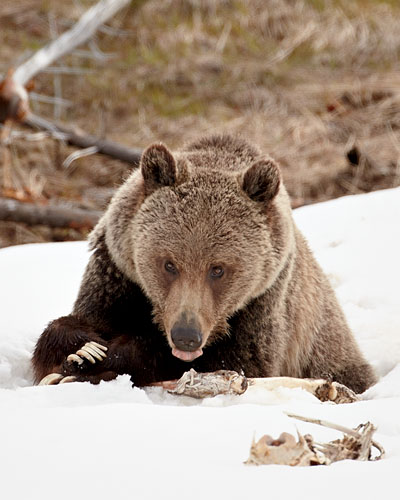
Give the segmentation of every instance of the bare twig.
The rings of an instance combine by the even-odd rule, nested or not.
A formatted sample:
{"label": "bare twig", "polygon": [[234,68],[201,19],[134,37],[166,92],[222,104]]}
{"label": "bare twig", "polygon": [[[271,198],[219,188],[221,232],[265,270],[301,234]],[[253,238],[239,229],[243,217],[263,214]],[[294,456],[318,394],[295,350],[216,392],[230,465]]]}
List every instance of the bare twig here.
{"label": "bare twig", "polygon": [[51,66],[47,67],[42,70],[43,73],[59,75],[63,74],[78,75],[85,75],[93,73],[94,71],[90,69],[79,68],[75,67],[65,66]]}
{"label": "bare twig", "polygon": [[99,152],[99,150],[97,146],[93,146],[86,148],[79,151],[76,151],[72,153],[64,160],[62,164],[64,168],[69,168],[74,161],[80,158],[89,156],[95,154]]}
{"label": "bare twig", "polygon": [[[62,82],[60,74],[55,74],[53,81],[54,92],[56,100],[55,99],[54,105],[53,116],[55,120],[59,120],[61,116],[61,110],[60,101],[62,98]],[[58,33],[57,26],[55,18],[54,13],[49,13],[48,17],[49,21],[49,25],[51,37],[53,41],[58,38]]]}
{"label": "bare twig", "polygon": [[223,52],[229,37],[232,28],[232,24],[229,22],[227,22],[224,27],[222,32],[218,40],[215,48],[215,52],[222,54]]}
{"label": "bare twig", "polygon": [[94,58],[100,61],[106,61],[108,60],[116,57],[116,54],[110,53],[105,53],[99,48],[94,39],[91,39],[88,44],[91,52]]}
{"label": "bare twig", "polygon": [[6,121],[0,132],[0,154],[1,162],[3,166],[3,181],[2,183],[4,188],[10,188],[12,184],[11,179],[11,170],[10,166],[11,160],[10,152],[8,147],[10,132],[10,121],[6,119]]}
{"label": "bare twig", "polygon": [[[9,137],[4,140],[4,143],[7,144],[11,143],[14,139],[22,139],[26,141],[34,142],[41,141],[51,136],[50,135],[50,134],[46,132],[39,132],[33,133],[25,132],[18,130],[11,130]],[[0,126],[1,130],[2,126]]]}
{"label": "bare twig", "polygon": [[73,103],[70,101],[66,99],[60,97],[46,96],[48,95],[39,94],[31,91],[29,95],[32,100],[45,103],[58,105],[59,106],[70,107]]}
{"label": "bare twig", "polygon": [[315,33],[316,27],[314,23],[310,23],[304,27],[304,29],[294,39],[290,40],[290,43],[282,48],[270,59],[266,62],[265,67],[268,68],[284,60],[290,56],[293,52],[296,49],[311,37]]}

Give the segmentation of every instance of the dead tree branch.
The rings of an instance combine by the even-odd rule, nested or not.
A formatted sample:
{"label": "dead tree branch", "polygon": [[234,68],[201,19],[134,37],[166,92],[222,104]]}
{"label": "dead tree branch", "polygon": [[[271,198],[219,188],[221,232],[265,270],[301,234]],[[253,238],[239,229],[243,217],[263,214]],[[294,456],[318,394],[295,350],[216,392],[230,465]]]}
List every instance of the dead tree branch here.
{"label": "dead tree branch", "polygon": [[102,211],[88,210],[66,206],[44,206],[20,202],[16,200],[0,198],[0,220],[4,221],[21,222],[30,225],[45,225],[51,227],[66,227],[76,229],[91,229],[97,222],[102,214]]}
{"label": "dead tree branch", "polygon": [[101,0],[94,6],[87,11],[71,29],[65,32],[58,38],[37,52],[28,60],[16,69],[13,77],[15,82],[21,85],[25,85],[31,79],[45,68],[89,39],[99,27],[114,15],[118,11],[128,4],[130,0]]}
{"label": "dead tree branch", "polygon": [[[129,3],[129,0],[100,0],[97,4],[88,10],[71,29],[65,32],[59,37],[41,49],[16,69],[9,69],[5,78],[0,83],[0,123],[11,121],[22,122],[26,116],[30,114],[29,101],[27,90],[32,90],[30,83],[35,75],[46,69],[54,62],[88,40],[102,24],[110,18],[119,10]],[[70,72],[75,72],[75,68],[66,68]],[[60,72],[60,68],[53,69],[53,71]]]}
{"label": "dead tree branch", "polygon": [[24,124],[31,128],[43,130],[49,132],[54,138],[64,140],[67,144],[79,147],[85,149],[91,147],[96,147],[98,153],[112,157],[135,166],[139,164],[142,150],[135,148],[128,148],[111,141],[87,134],[77,129],[73,129],[52,122],[35,115],[31,114],[24,120]]}

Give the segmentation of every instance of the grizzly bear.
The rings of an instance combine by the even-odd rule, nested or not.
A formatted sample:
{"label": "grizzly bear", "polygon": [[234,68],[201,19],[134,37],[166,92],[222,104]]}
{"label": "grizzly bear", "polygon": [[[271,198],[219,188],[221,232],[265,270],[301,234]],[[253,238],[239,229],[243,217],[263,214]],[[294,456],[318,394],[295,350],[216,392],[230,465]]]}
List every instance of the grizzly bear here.
{"label": "grizzly bear", "polygon": [[189,368],[204,372],[226,369],[244,373],[248,377],[288,376],[302,378],[324,378],[336,381],[359,393],[375,382],[374,373],[357,346],[329,283],[293,221],[288,195],[282,183],[279,167],[273,160],[242,139],[229,136],[214,136],[202,139],[173,154],[162,144],[153,144],[144,151],[139,166],[119,189],[91,235],[92,254],[82,281],[79,293],[71,314],[51,322],[38,340],[33,357],[33,364],[36,382],[51,373],[59,373],[58,379],[97,382],[114,378],[119,374],[129,374],[134,385],[143,386],[154,382],[179,378]]}

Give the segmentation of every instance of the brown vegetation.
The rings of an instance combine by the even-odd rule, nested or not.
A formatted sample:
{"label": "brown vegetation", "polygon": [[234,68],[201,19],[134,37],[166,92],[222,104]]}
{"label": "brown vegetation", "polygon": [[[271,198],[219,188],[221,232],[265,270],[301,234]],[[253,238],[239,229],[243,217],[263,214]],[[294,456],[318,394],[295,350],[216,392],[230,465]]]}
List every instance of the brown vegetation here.
{"label": "brown vegetation", "polygon": [[[223,131],[240,133],[259,145],[282,164],[283,175],[295,206],[345,195],[400,185],[400,75],[399,71],[400,35],[398,28],[400,5],[396,1],[360,0],[203,0],[134,1],[99,32],[94,42],[64,58],[57,65],[73,73],[54,74],[52,69],[38,76],[31,106],[36,114],[79,126],[89,133],[116,141],[126,146],[142,148],[154,141],[165,141],[172,149],[200,134]],[[61,165],[74,148],[25,130],[23,136],[12,136],[7,155],[0,159],[0,182],[3,186],[5,160],[10,163],[11,187],[5,194],[26,201],[39,203],[72,202],[81,208],[102,209],[112,193],[112,188],[120,183],[130,166],[97,154],[78,159],[67,169]],[[92,2],[17,0],[0,5],[0,73],[18,64],[31,53],[72,24]],[[86,231],[0,222],[0,246],[24,242],[83,238]],[[42,95],[63,97],[58,104],[42,102]]]}

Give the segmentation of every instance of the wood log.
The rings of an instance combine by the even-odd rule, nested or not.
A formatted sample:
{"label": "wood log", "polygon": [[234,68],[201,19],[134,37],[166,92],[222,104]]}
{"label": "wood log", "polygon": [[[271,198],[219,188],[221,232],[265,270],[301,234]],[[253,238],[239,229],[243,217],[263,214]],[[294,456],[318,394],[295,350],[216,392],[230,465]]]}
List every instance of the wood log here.
{"label": "wood log", "polygon": [[92,229],[101,216],[103,212],[94,210],[87,210],[68,206],[42,205],[21,202],[11,199],[0,198],[0,220],[4,221],[21,222],[30,225],[45,225],[51,227],[61,227],[77,229]]}

